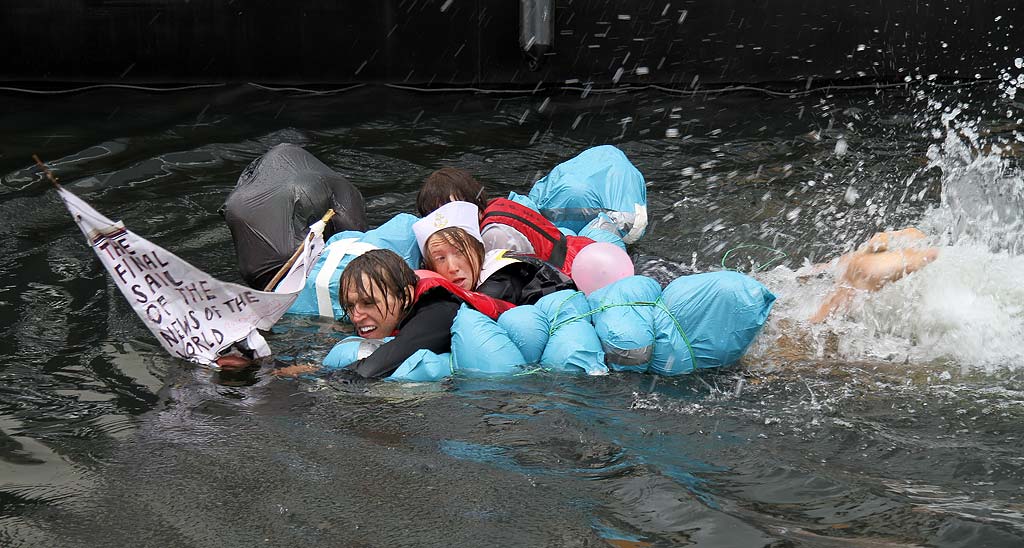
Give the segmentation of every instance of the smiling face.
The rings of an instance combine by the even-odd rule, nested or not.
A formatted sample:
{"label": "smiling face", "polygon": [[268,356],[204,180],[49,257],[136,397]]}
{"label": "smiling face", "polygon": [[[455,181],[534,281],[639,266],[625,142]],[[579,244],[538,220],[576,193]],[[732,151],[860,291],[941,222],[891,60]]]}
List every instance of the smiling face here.
{"label": "smiling face", "polygon": [[418,280],[415,274],[400,256],[390,250],[374,249],[354,258],[344,270],[340,280],[339,301],[360,336],[367,338],[378,339],[392,335],[414,304],[413,294]]}
{"label": "smiling face", "polygon": [[475,289],[480,273],[482,249],[482,245],[461,229],[452,228],[440,231],[432,235],[426,242],[424,261],[428,269],[432,270],[459,287],[471,291]]}
{"label": "smiling face", "polygon": [[389,294],[363,274],[360,287],[366,288],[366,292],[361,295],[359,289],[354,285],[348,288],[345,294],[344,299],[346,313],[356,329],[358,335],[365,338],[378,339],[390,336],[396,329],[402,318],[402,303],[397,296]]}

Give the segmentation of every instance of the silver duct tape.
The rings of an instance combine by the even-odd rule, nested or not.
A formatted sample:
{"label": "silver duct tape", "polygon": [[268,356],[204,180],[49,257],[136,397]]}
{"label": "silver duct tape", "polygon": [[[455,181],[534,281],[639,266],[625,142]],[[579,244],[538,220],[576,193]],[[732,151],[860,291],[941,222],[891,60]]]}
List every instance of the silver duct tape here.
{"label": "silver duct tape", "polygon": [[633,366],[642,365],[650,362],[653,352],[653,345],[646,346],[633,349],[622,349],[614,347],[602,341],[602,346],[605,353],[605,363],[624,366]]}
{"label": "silver duct tape", "polygon": [[382,339],[365,339],[360,342],[357,354],[357,359],[364,359],[368,357],[381,346],[386,342]]}

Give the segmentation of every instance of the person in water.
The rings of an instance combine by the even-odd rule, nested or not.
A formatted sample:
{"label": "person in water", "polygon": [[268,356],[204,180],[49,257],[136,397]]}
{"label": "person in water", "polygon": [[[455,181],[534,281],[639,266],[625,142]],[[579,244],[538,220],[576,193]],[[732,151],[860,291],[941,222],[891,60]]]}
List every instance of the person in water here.
{"label": "person in water", "polygon": [[812,266],[803,276],[815,275],[830,269],[837,269],[836,284],[809,320],[813,323],[821,323],[833,315],[848,311],[857,292],[874,292],[922,268],[936,259],[938,255],[938,248],[918,246],[926,236],[920,230],[911,227],[900,230],[877,233],[853,252],[843,255],[831,262]]}
{"label": "person in water", "polygon": [[[421,348],[440,354],[451,350],[451,327],[460,306],[464,303],[493,319],[514,305],[463,288],[431,273],[415,273],[398,254],[386,249],[374,249],[356,257],[347,265],[340,278],[339,299],[358,335],[366,339],[378,340],[394,336],[391,340],[382,343],[368,355],[343,368],[335,375],[350,380],[383,378],[394,372],[404,360]],[[277,376],[291,376],[316,370],[318,365],[296,365],[275,370]]]}
{"label": "person in water", "polygon": [[496,249],[485,252],[484,243],[477,222],[479,211],[477,204],[461,201],[450,201],[413,224],[413,228],[422,253],[424,267],[465,290],[471,290],[518,305],[533,304],[543,296],[564,289],[577,289],[572,279],[559,270],[535,257],[502,249]]}
{"label": "person in water", "polygon": [[591,238],[564,234],[549,220],[540,213],[526,206],[504,198],[487,199],[484,186],[465,170],[451,167],[443,167],[427,176],[417,196],[417,209],[421,217],[425,217],[447,203],[457,201],[468,202],[477,206],[479,210],[480,239],[486,252],[499,249],[536,258],[549,264],[560,270],[567,276],[571,276],[573,261],[582,248],[594,242]]}

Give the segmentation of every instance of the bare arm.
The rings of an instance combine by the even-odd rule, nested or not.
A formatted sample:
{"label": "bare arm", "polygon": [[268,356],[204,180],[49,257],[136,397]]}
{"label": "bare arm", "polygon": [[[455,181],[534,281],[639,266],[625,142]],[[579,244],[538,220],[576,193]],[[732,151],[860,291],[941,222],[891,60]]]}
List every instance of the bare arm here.
{"label": "bare arm", "polygon": [[914,227],[897,231],[878,233],[856,251],[841,257],[839,262],[843,272],[835,287],[825,299],[819,308],[809,319],[812,323],[820,323],[835,313],[845,311],[851,302],[857,290],[876,291],[895,281],[922,268],[937,258],[938,248],[913,248],[893,249],[889,248],[921,240],[925,235]]}

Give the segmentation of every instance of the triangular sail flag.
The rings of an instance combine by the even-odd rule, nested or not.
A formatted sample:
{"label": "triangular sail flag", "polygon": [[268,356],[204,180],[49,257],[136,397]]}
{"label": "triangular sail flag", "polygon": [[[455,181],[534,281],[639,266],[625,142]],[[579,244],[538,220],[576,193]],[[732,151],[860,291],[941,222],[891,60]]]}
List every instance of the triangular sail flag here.
{"label": "triangular sail flag", "polygon": [[305,279],[323,248],[324,221],[320,221],[311,226],[302,252],[274,292],[259,291],[237,284],[220,281],[169,252],[126,229],[122,223],[111,221],[72,193],[58,186],[57,190],[67,208],[115,283],[142,320],[166,350],[174,356],[207,365],[213,364],[221,352],[237,342],[254,351],[257,357],[269,356],[271,351],[257,329],[268,330],[288,309],[304,285]]}

